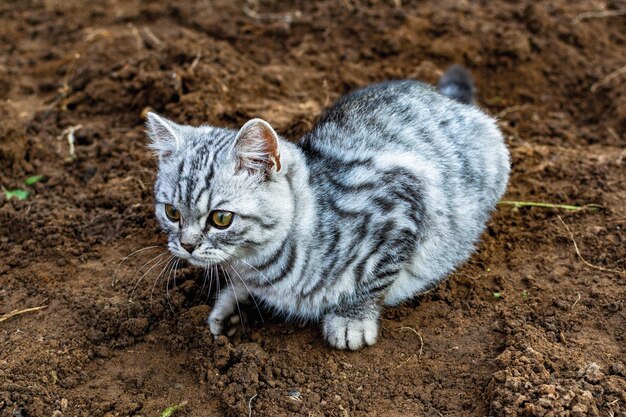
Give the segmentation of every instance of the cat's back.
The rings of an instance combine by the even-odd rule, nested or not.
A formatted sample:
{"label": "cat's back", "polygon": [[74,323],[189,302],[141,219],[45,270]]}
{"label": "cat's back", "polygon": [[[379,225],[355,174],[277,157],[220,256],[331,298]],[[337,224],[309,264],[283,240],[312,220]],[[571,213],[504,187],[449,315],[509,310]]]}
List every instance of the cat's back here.
{"label": "cat's back", "polygon": [[[378,140],[383,136],[397,136],[394,127],[398,128],[402,125],[413,124],[420,115],[427,110],[425,106],[430,89],[427,85],[416,81],[404,80],[402,81],[392,81],[368,86],[352,92],[342,97],[328,109],[324,113],[312,131],[301,139],[301,144],[305,149],[311,145],[321,149],[327,146],[334,148],[361,149],[378,149],[394,145]],[[420,100],[426,102],[420,103],[414,99],[421,95]]]}
{"label": "cat's back", "polygon": [[[480,145],[481,137],[475,138],[473,133],[480,134],[482,129],[500,135],[492,119],[475,106],[460,103],[441,94],[430,85],[415,80],[398,80],[371,85],[357,90],[341,98],[324,113],[313,130],[302,138],[301,145],[305,148],[312,146],[321,150],[357,151],[405,149],[410,150],[420,146],[420,142],[441,140],[462,144],[472,136],[472,143],[468,144],[473,147]],[[446,147],[446,143],[437,144]]]}
{"label": "cat's back", "polygon": [[314,178],[323,181],[325,174],[346,176],[352,183],[375,173],[370,170],[369,174],[364,174],[367,162],[374,162],[382,157],[386,160],[410,160],[419,165],[428,165],[432,174],[444,178],[454,178],[458,193],[475,196],[485,195],[487,206],[495,203],[504,190],[508,178],[509,154],[495,120],[473,105],[460,103],[442,94],[429,85],[414,80],[400,80],[371,85],[353,92],[341,98],[325,112],[313,130],[302,138],[300,146],[306,157]]}

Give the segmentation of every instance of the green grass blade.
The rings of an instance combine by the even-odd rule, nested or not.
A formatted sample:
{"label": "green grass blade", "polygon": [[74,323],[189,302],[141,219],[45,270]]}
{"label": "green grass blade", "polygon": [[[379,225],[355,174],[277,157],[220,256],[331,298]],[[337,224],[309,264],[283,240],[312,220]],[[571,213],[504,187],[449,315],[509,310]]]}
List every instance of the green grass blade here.
{"label": "green grass blade", "polygon": [[597,205],[592,204],[584,206],[577,206],[561,204],[556,204],[539,202],[519,201],[513,201],[503,200],[498,203],[504,205],[510,205],[516,208],[523,207],[532,207],[555,208],[562,209],[572,211],[576,211],[581,210],[586,208],[597,209],[602,207]]}

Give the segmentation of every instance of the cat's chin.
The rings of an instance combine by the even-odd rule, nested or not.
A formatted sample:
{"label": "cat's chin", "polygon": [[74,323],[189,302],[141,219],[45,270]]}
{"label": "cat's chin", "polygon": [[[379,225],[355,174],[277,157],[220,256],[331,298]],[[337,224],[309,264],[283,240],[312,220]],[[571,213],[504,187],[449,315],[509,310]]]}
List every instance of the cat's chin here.
{"label": "cat's chin", "polygon": [[219,262],[207,259],[200,259],[196,257],[192,256],[188,256],[184,258],[190,265],[203,268],[209,267],[207,266],[218,264]]}

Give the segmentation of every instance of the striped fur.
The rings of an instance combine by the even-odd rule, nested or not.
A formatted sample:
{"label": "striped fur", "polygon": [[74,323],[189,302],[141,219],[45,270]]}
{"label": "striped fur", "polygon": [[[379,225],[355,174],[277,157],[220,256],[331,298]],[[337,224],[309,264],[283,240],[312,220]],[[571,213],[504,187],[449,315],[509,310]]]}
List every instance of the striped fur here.
{"label": "striped fur", "polygon": [[[396,81],[366,87],[343,98],[327,111],[311,133],[306,134],[297,145],[279,138],[280,157],[264,177],[238,169],[238,131],[205,126],[197,127],[181,126],[151,114],[148,123],[148,132],[160,162],[155,190],[157,218],[169,236],[170,251],[200,268],[217,262],[232,271],[232,291],[223,291],[208,319],[213,334],[223,333],[225,320],[235,312],[235,302],[246,298],[249,294],[287,317],[321,321],[325,338],[333,347],[355,349],[376,342],[381,304],[396,305],[435,285],[470,256],[492,210],[505,190],[509,171],[509,155],[495,121],[475,107],[452,100],[424,84],[413,81]],[[216,208],[236,213],[232,225],[224,231],[208,225],[207,215]],[[181,224],[171,223],[164,214],[164,204],[171,204],[181,212]],[[181,240],[196,245],[191,254],[180,246]]]}

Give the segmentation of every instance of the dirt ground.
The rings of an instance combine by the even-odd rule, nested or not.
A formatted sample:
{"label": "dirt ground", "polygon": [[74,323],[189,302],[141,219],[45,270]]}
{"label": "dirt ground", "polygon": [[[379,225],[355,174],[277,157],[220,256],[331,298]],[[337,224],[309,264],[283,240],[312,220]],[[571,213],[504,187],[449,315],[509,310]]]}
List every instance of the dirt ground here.
{"label": "dirt ground", "polygon": [[[24,188],[32,192],[25,201],[0,199],[0,315],[33,307],[46,307],[0,321],[0,416],[156,416],[168,406],[184,403],[178,416],[572,416],[626,416],[626,74],[609,75],[626,64],[626,22],[624,1],[476,1],[342,0],[318,2],[108,0],[95,2],[46,0],[0,1],[0,184],[7,189]],[[384,79],[413,78],[434,82],[449,63],[464,63],[476,77],[482,107],[499,118],[512,154],[513,170],[506,199],[592,206],[575,212],[551,208],[498,206],[475,255],[446,282],[408,305],[385,311],[379,344],[356,353],[328,349],[315,325],[294,325],[251,309],[247,332],[235,340],[213,340],[204,322],[212,303],[201,272],[184,268],[162,274],[158,258],[166,243],[154,220],[152,192],[155,162],[147,150],[140,113],[149,106],[179,122],[237,127],[256,115],[267,119],[286,137],[295,140],[313,124],[325,106],[349,90]],[[44,181],[24,187],[24,178],[43,174]],[[73,150],[67,137],[75,130]]]}

